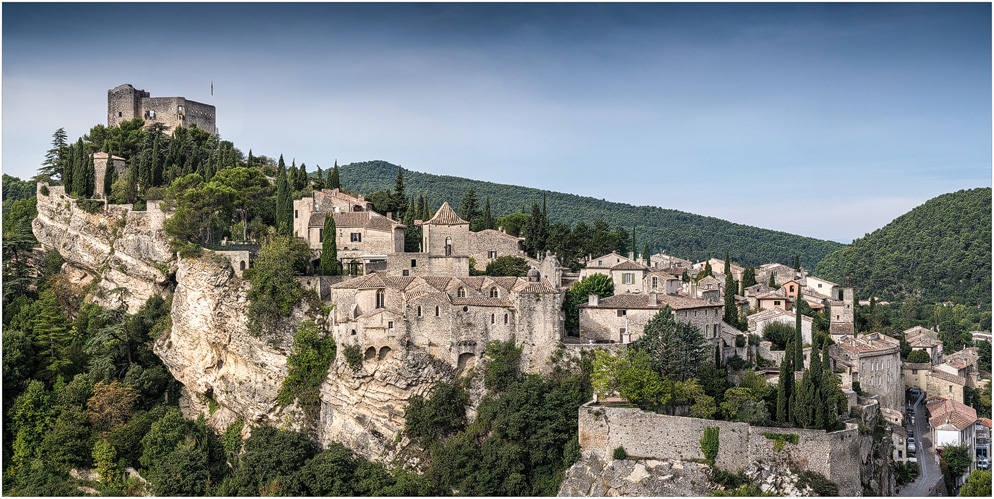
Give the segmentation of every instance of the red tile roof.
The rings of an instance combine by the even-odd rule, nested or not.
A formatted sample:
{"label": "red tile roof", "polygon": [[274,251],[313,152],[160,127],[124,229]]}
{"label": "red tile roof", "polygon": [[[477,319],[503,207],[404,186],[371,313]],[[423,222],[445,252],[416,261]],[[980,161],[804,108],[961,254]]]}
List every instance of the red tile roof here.
{"label": "red tile roof", "polygon": [[444,202],[443,204],[432,218],[424,223],[435,225],[457,225],[468,224],[468,222],[462,219],[455,213],[447,202]]}
{"label": "red tile roof", "polygon": [[933,402],[926,405],[928,411],[931,416],[928,421],[933,428],[943,425],[947,421],[959,430],[965,429],[977,421],[977,414],[975,409],[953,400],[947,399],[936,399]]}

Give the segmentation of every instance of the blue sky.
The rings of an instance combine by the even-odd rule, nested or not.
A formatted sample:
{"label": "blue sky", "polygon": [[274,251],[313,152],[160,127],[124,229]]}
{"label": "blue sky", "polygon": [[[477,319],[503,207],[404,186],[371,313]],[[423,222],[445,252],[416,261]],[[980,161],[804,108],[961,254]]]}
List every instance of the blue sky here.
{"label": "blue sky", "polygon": [[313,168],[381,158],[414,170],[569,192],[633,204],[672,208],[825,239],[847,240],[870,232],[936,195],[960,189],[992,185],[991,4],[35,4],[3,3],[2,66],[3,172],[24,178],[33,175],[59,126],[75,139],[106,119],[106,89],[128,82],[157,96],[179,96],[216,105],[219,133],[246,152],[292,158]]}

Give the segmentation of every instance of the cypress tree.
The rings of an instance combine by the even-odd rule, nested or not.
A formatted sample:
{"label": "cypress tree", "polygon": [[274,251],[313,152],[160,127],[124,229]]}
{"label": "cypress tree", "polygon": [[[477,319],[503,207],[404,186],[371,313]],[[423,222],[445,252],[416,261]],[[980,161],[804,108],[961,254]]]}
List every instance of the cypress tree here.
{"label": "cypress tree", "polygon": [[117,181],[118,177],[117,174],[117,170],[114,162],[113,157],[109,152],[108,155],[107,164],[104,179],[104,193],[105,197],[109,198],[111,193],[113,184]]}
{"label": "cypress tree", "polygon": [[793,414],[795,424],[800,427],[807,428],[811,426],[813,422],[813,411],[816,404],[813,384],[811,377],[811,369],[803,371],[802,379],[794,394]]}
{"label": "cypress tree", "polygon": [[73,175],[73,185],[72,194],[84,197],[86,189],[86,175],[87,157],[82,143],[82,139],[79,139],[76,145],[76,156]]}
{"label": "cypress tree", "polygon": [[772,288],[776,288],[777,287],[775,281],[774,276],[771,272],[769,279],[768,286]]}
{"label": "cypress tree", "polygon": [[161,186],[163,177],[162,170],[163,169],[162,160],[160,152],[160,148],[162,137],[162,133],[159,133],[157,129],[152,132],[154,136],[151,158],[150,173],[150,181],[149,186]]}
{"label": "cypress tree", "polygon": [[92,153],[87,153],[87,160],[85,170],[85,178],[84,193],[85,197],[90,198],[92,197],[95,189],[95,167],[93,155]]}
{"label": "cypress tree", "polygon": [[800,271],[799,256],[800,255],[796,254],[794,256],[794,270],[796,271]]}
{"label": "cypress tree", "polygon": [[633,260],[637,261],[638,257],[638,251],[636,241],[636,227],[637,226],[633,225],[632,230],[632,243],[631,247]]}
{"label": "cypress tree", "polygon": [[792,363],[792,357],[786,353],[792,349],[792,342],[788,342],[784,357],[780,367],[780,372],[778,382],[777,405],[777,410],[776,419],[778,423],[787,424],[791,421],[790,414],[791,407],[790,403],[793,390],[794,371]]}
{"label": "cypress tree", "polygon": [[255,159],[252,152],[252,151],[251,147],[248,153],[247,161],[246,163],[248,167],[250,167],[254,166]]}
{"label": "cypress tree", "polygon": [[731,267],[729,251],[727,249],[724,261],[724,273],[727,274],[731,274],[731,270],[730,265]]}
{"label": "cypress tree", "polygon": [[322,247],[320,263],[320,267],[322,275],[341,275],[341,265],[337,258],[337,248],[336,239],[337,229],[334,220],[333,213],[326,213],[322,235]]}
{"label": "cypress tree", "polygon": [[275,220],[277,230],[280,234],[287,235],[291,233],[292,221],[291,214],[287,207],[289,205],[292,211],[292,196],[290,192],[290,187],[287,176],[287,171],[285,163],[281,154],[276,175],[276,187],[277,187]]}
{"label": "cypress tree", "polygon": [[800,289],[798,289],[797,299],[794,304],[795,320],[795,330],[794,341],[795,353],[794,366],[796,371],[804,370],[803,353],[802,319],[801,320],[802,315],[800,312],[798,305],[802,299],[802,295]]}
{"label": "cypress tree", "polygon": [[813,381],[815,398],[813,400],[815,408],[814,412],[813,425],[815,429],[824,429],[826,424],[825,415],[825,405],[823,401],[823,394],[826,393],[826,384],[824,378],[824,371],[822,367],[818,348],[812,344],[812,350],[809,370],[811,371],[811,376]]}
{"label": "cypress tree", "polygon": [[646,266],[651,266],[650,248],[649,247],[648,241],[646,241],[643,247],[642,254],[643,259]]}
{"label": "cypress tree", "polygon": [[340,180],[339,167],[336,159],[332,170],[329,176],[327,183],[327,187],[330,189],[341,189],[341,184]]}
{"label": "cypress tree", "polygon": [[72,194],[75,156],[75,149],[74,145],[67,146],[67,157],[65,161],[62,165],[62,181],[66,194]]}
{"label": "cypress tree", "polygon": [[297,178],[297,183],[295,186],[295,190],[302,190],[306,188],[309,184],[309,180],[307,172],[305,163],[302,162],[299,168]]}
{"label": "cypress tree", "polygon": [[701,276],[701,278],[708,276],[713,276],[713,270],[708,260],[706,262],[703,273]]}
{"label": "cypress tree", "polygon": [[485,203],[483,211],[483,229],[496,229],[495,222],[491,210],[491,206],[489,196],[486,196]]}
{"label": "cypress tree", "polygon": [[315,177],[313,181],[314,190],[317,191],[324,189],[325,185],[325,181],[323,172],[319,164],[316,167],[316,173]]}
{"label": "cypress tree", "polygon": [[738,316],[734,298],[736,286],[732,274],[729,272],[725,274],[724,299],[724,321],[731,325],[737,325]]}
{"label": "cypress tree", "polygon": [[396,219],[402,220],[406,214],[408,207],[407,197],[406,196],[402,169],[399,165],[392,196],[392,197]]}

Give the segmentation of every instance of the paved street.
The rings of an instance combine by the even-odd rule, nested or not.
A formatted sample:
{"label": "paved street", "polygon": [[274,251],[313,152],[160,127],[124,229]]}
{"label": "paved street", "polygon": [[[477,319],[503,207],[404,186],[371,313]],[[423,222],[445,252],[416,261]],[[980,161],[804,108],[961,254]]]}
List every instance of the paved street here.
{"label": "paved street", "polygon": [[920,473],[916,480],[906,484],[897,491],[896,495],[909,497],[916,496],[937,496],[940,492],[945,496],[944,486],[942,482],[942,477],[938,462],[933,451],[925,407],[923,403],[924,397],[924,392],[913,404],[915,419],[913,430],[914,437],[917,443],[917,457],[920,469]]}

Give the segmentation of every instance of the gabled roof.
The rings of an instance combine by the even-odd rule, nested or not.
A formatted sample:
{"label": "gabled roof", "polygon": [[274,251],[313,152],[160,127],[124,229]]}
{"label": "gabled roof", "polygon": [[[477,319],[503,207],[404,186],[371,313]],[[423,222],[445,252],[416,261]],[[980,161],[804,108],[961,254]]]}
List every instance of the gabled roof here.
{"label": "gabled roof", "polygon": [[612,252],[605,255],[589,260],[585,266],[587,268],[610,268],[624,261],[631,261],[630,259],[615,252]]}
{"label": "gabled roof", "polygon": [[947,421],[958,430],[963,430],[977,422],[977,414],[975,409],[953,400],[947,399],[937,399],[926,405],[928,411],[931,416],[929,420],[930,425],[934,428],[945,425]]}
{"label": "gabled roof", "polygon": [[624,293],[613,296],[598,299],[598,305],[592,306],[586,303],[581,303],[579,307],[586,308],[629,309],[660,309],[667,305],[676,310],[712,307],[720,307],[723,303],[692,298],[685,295],[673,295],[656,293],[656,306],[649,305],[651,293]]}
{"label": "gabled roof", "polygon": [[450,206],[447,202],[444,202],[433,217],[425,223],[435,225],[459,225],[468,224],[470,223],[460,218]]}
{"label": "gabled roof", "polygon": [[976,364],[979,359],[978,351],[976,347],[969,347],[952,354],[945,355],[943,359],[944,363],[951,366],[957,370],[961,370]]}
{"label": "gabled roof", "polygon": [[644,265],[627,259],[612,266],[611,265],[611,270],[646,270],[649,268]]}
{"label": "gabled roof", "polygon": [[871,333],[856,337],[849,336],[840,338],[837,342],[837,345],[844,350],[854,355],[873,355],[888,354],[899,352],[899,340],[894,339],[880,333]]}
{"label": "gabled roof", "polygon": [[[368,211],[352,212],[333,213],[336,228],[364,228],[386,230],[391,230],[405,227],[404,225],[389,218],[374,212]],[[324,223],[325,217],[328,212],[315,212],[310,215],[308,227],[323,227]]]}
{"label": "gabled roof", "polygon": [[[779,317],[784,316],[790,319],[790,321],[796,321],[796,316],[792,313],[776,308],[766,309],[751,315],[747,316],[747,320],[754,321],[763,321]],[[801,314],[802,321],[813,323],[813,318]]]}
{"label": "gabled roof", "polygon": [[474,233],[479,235],[486,234],[502,237],[517,241],[524,241],[525,239],[521,237],[517,237],[507,233],[492,229],[485,229]]}

